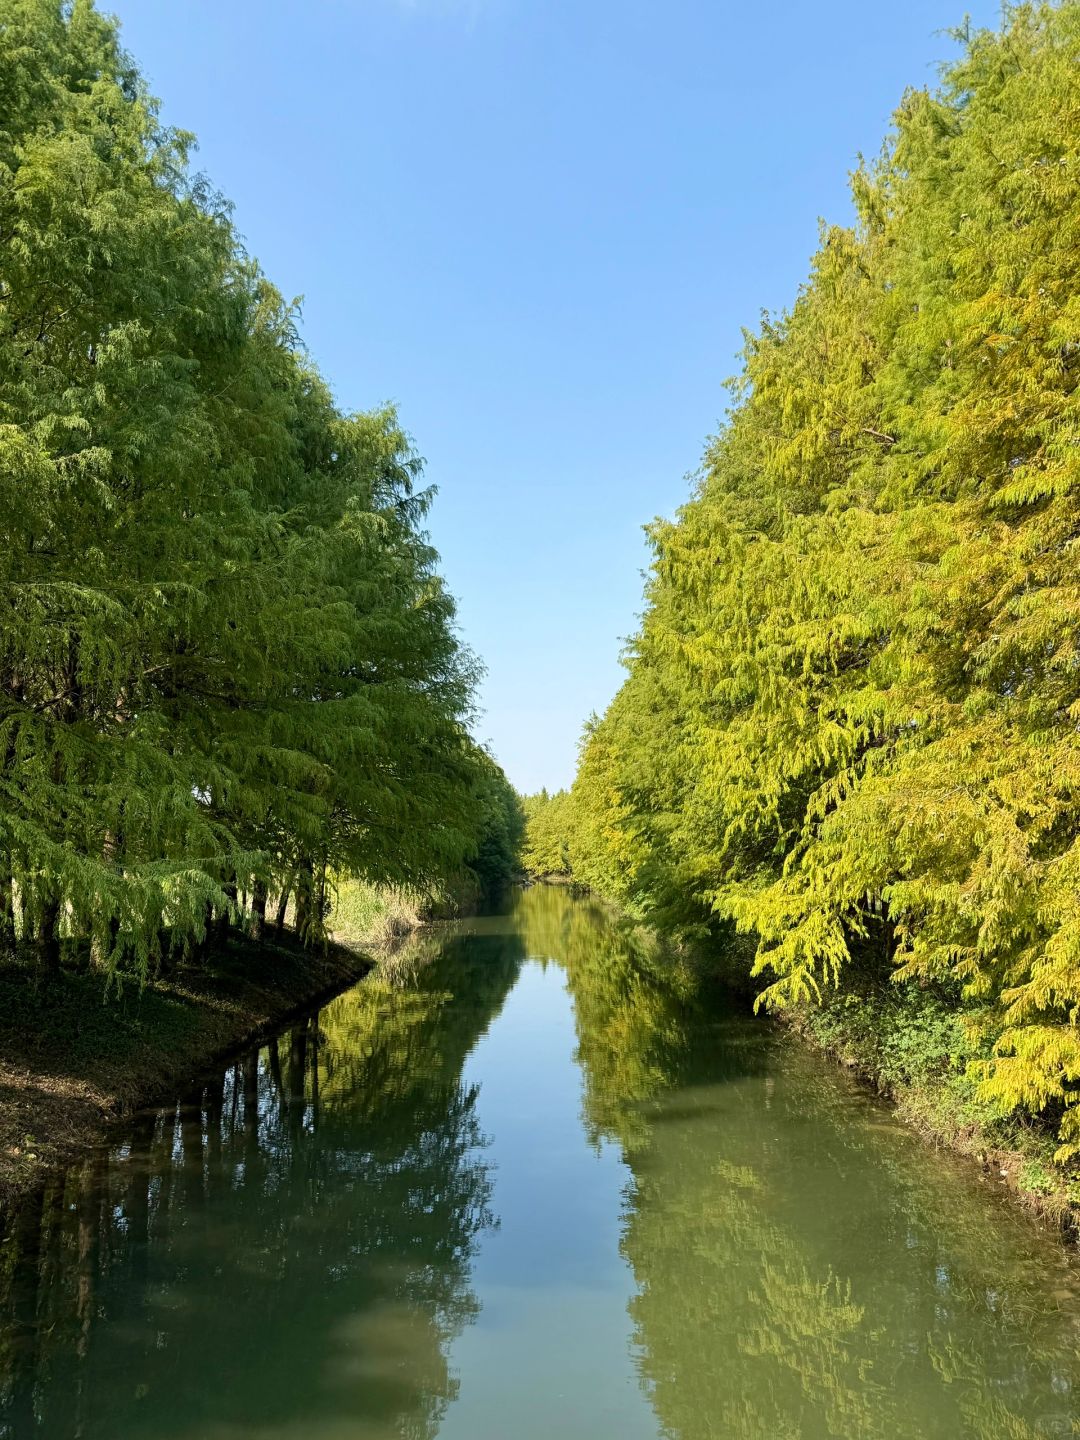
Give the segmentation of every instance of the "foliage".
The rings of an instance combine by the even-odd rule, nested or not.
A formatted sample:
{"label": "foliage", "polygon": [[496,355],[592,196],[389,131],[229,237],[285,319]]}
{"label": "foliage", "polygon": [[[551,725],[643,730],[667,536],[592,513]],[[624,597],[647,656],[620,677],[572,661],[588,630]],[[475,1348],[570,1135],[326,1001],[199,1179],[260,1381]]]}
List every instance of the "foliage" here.
{"label": "foliage", "polygon": [[728,421],[709,446],[695,495],[674,522],[656,522],[646,613],[628,658],[629,676],[605,717],[590,726],[570,804],[574,871],[599,890],[687,930],[728,926],[756,935],[762,1003],[776,1007],[814,1000],[826,985],[844,986],[855,954],[871,947],[900,980],[943,986],[981,1013],[991,1052],[972,1066],[985,1101],[1012,1111],[1046,1113],[1060,1126],[1061,1159],[1080,1149],[1080,669],[1077,547],[1080,189],[1080,5],[1010,6],[1000,33],[969,32],[938,90],[907,93],[881,157],[854,175],[855,225],[825,228],[810,276],[791,311],[749,335]]}
{"label": "foliage", "polygon": [[296,336],[296,315],[242,249],[223,201],[187,166],[192,137],[164,128],[137,72],[118,46],[115,25],[82,0],[9,0],[0,31],[0,596],[0,947],[33,940],[50,965],[81,943],[103,968],[148,971],[203,940],[212,917],[227,923],[245,891],[261,916],[269,892],[295,892],[298,928],[311,939],[321,935],[329,871],[420,889],[458,871],[490,843],[492,794],[505,781],[466,733],[477,666],[455,637],[454,610],[423,527],[432,491],[418,488],[422,464],[392,410],[342,414]]}
{"label": "foliage", "polygon": [[521,803],[524,826],[520,852],[521,866],[528,877],[537,878],[567,876],[570,872],[570,861],[568,848],[569,828],[569,791],[560,791],[550,794],[544,788],[539,793],[525,797]]}
{"label": "foliage", "polygon": [[466,858],[465,869],[479,900],[490,901],[497,897],[519,871],[525,828],[525,815],[523,803],[496,762],[481,751],[477,756],[480,770],[476,785],[475,802],[478,819],[475,842]]}

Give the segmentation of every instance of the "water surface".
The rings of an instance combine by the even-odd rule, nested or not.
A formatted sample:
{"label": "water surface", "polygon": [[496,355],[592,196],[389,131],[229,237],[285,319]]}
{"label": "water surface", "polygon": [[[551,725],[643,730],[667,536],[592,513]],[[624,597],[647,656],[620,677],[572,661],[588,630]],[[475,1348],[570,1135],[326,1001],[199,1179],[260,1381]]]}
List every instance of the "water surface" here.
{"label": "water surface", "polygon": [[265,1047],[214,1074],[175,1107],[148,1113],[20,1213],[0,1248],[0,1436],[133,1440],[489,1440],[791,1440],[969,1436],[1013,1440],[1072,1435],[1080,1377],[1080,1294],[1075,1261],[967,1169],[927,1150],[844,1076],[745,1013],[738,1002],[641,952],[601,908],[552,889],[518,894],[508,912],[417,939],[397,984],[366,980]]}

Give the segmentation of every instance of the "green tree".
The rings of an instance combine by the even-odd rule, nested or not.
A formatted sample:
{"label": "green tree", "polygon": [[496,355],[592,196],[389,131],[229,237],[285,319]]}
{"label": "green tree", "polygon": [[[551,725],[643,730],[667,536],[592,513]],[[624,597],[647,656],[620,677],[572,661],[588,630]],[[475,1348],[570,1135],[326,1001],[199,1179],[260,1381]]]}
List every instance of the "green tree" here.
{"label": "green tree", "polygon": [[537,878],[569,876],[570,870],[568,847],[569,833],[569,791],[560,791],[550,794],[545,789],[523,799],[524,836],[521,854],[522,867],[527,875]]}
{"label": "green tree", "polygon": [[146,973],[170,951],[199,944],[213,915],[226,924],[245,889],[263,911],[270,890],[295,891],[301,931],[319,937],[329,871],[421,887],[458,872],[477,847],[493,768],[466,734],[477,665],[455,638],[454,609],[423,526],[432,492],[417,488],[422,464],[391,410],[342,415],[299,343],[295,315],[240,247],[225,205],[187,166],[191,137],[164,128],[136,70],[118,46],[115,26],[83,1],[10,0],[0,28],[0,479],[0,945],[35,939],[46,964],[58,964],[62,943],[90,945],[100,964]]}

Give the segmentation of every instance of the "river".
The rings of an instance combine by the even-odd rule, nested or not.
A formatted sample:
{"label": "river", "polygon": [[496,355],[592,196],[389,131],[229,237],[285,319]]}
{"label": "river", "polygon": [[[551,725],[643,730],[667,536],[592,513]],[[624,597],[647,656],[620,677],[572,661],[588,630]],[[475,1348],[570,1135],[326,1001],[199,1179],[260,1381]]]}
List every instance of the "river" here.
{"label": "river", "polygon": [[926,1148],[856,1084],[716,988],[657,960],[596,904],[539,887],[514,895],[506,912],[422,934],[400,957],[392,981],[370,977],[264,1047],[221,1069],[174,1106],[146,1113],[22,1210],[0,1251],[0,1435],[9,1440],[598,1440],[1026,1439],[1071,1435],[1080,1406],[1080,1289],[1076,1261],[970,1169]]}

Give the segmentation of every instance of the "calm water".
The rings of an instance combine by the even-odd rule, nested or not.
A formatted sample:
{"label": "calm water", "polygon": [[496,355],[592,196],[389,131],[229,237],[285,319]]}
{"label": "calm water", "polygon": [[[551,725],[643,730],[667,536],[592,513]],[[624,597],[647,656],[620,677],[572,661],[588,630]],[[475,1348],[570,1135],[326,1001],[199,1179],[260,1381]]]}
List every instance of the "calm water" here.
{"label": "calm water", "polygon": [[150,1114],[21,1213],[0,1249],[0,1436],[176,1440],[658,1440],[788,1440],[974,1436],[1005,1440],[1072,1435],[1080,1390],[1080,1290],[1075,1262],[965,1169],[927,1151],[855,1087],[725,999],[651,963],[596,906],[538,888],[515,898],[511,913],[419,939],[398,984],[367,981],[209,1081],[177,1107]]}

